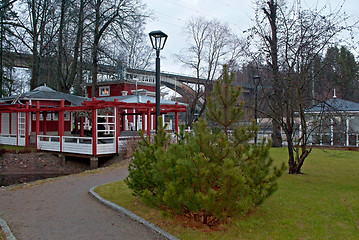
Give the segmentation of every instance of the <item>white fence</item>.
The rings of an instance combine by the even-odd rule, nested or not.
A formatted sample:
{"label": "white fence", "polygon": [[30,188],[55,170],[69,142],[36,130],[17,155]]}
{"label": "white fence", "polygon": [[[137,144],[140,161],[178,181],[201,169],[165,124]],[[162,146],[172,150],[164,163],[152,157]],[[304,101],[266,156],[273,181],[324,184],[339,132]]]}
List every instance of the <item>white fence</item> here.
{"label": "white fence", "polygon": [[11,145],[17,145],[17,135],[15,134],[1,134],[0,137],[0,144]]}
{"label": "white fence", "polygon": [[[54,151],[58,152],[73,153],[81,154],[92,155],[93,151],[93,141],[91,137],[83,137],[63,136],[61,140],[59,136],[38,135],[37,140],[37,148],[41,150]],[[116,153],[116,143],[114,137],[102,137],[97,139],[97,154],[99,155]],[[60,149],[60,141],[62,141],[62,149]]]}
{"label": "white fence", "polygon": [[116,153],[116,146],[115,137],[100,137],[98,138],[97,147],[97,154],[109,154]]}
{"label": "white fence", "polygon": [[40,135],[38,135],[37,138],[37,149],[42,150],[55,151],[60,152],[60,137],[58,136]]}
{"label": "white fence", "polygon": [[20,136],[18,139],[18,146],[25,146],[25,136]]}
{"label": "white fence", "polygon": [[62,139],[62,152],[72,153],[87,154],[91,155],[92,153],[92,138],[90,137],[80,137],[64,136]]}

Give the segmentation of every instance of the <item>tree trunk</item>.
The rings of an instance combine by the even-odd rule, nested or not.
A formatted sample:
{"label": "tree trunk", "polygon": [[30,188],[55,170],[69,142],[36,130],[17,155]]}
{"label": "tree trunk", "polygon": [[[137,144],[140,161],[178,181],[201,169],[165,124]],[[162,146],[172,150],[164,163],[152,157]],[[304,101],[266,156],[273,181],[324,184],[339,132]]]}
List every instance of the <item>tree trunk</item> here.
{"label": "tree trunk", "polygon": [[289,156],[288,165],[288,173],[291,174],[298,174],[299,172],[298,166],[295,160],[293,146],[294,148],[292,139],[289,135],[288,137],[289,134],[287,134],[287,139],[288,147],[287,145],[288,151],[288,158]]}
{"label": "tree trunk", "polygon": [[[277,22],[276,24],[277,16],[277,10],[278,6],[274,0],[270,0],[267,3],[269,10],[268,12],[264,7],[263,10],[270,24],[271,30],[271,36],[266,36],[266,41],[269,43],[270,47],[271,66],[273,73],[273,77],[272,86],[274,90],[277,102],[280,102],[280,95],[281,97],[280,91],[278,88],[279,78],[278,55]],[[275,107],[274,112],[275,116],[272,120],[273,129],[272,140],[272,147],[281,147],[282,145],[281,129],[279,123],[275,119],[281,118],[282,110],[281,112],[280,105],[274,104]]]}
{"label": "tree trunk", "polygon": [[61,3],[61,13],[59,30],[58,49],[58,53],[57,72],[57,78],[58,88],[62,93],[66,88],[66,81],[63,77],[62,70],[63,72],[63,56],[64,52],[63,43],[63,35],[65,15],[65,1],[67,0],[62,0]]}
{"label": "tree trunk", "polygon": [[273,132],[271,136],[272,138],[272,147],[282,147],[282,142],[281,129],[280,124],[278,124],[273,118],[272,122]]}
{"label": "tree trunk", "polygon": [[40,65],[37,48],[37,41],[34,41],[33,45],[32,54],[32,71],[30,83],[30,90],[31,90],[35,89],[38,85],[39,69],[39,65]]}
{"label": "tree trunk", "polygon": [[74,84],[76,76],[77,70],[80,47],[83,35],[83,14],[84,4],[84,0],[81,0],[80,3],[80,9],[78,21],[78,28],[76,38],[76,42],[74,48],[74,55],[71,67],[71,70],[69,80],[69,84],[67,85],[71,86]]}
{"label": "tree trunk", "polygon": [[[307,157],[311,151],[306,149],[306,146],[302,146],[300,149],[301,149],[301,154],[300,154],[298,159],[295,158],[294,153],[294,147],[292,137],[289,137],[287,134],[288,152],[289,157],[288,164],[288,173],[291,174],[302,174],[301,169],[301,168],[303,165],[304,161]],[[299,151],[299,147],[298,150]]]}
{"label": "tree trunk", "polygon": [[39,66],[38,49],[38,36],[37,25],[35,21],[37,18],[36,12],[35,1],[31,1],[30,5],[32,21],[32,32],[33,36],[32,53],[32,73],[30,83],[30,90],[31,90],[35,89],[38,85],[39,70]]}
{"label": "tree trunk", "polygon": [[94,36],[94,40],[92,48],[92,86],[91,97],[96,97],[97,95],[97,85],[98,65],[98,51],[100,36],[100,12],[101,2],[102,1],[98,0],[96,1],[95,12],[95,17]]}
{"label": "tree trunk", "polygon": [[192,128],[193,127],[194,117],[195,112],[196,108],[196,105],[197,101],[195,100],[193,100],[190,106],[188,113],[188,120],[187,125]]}
{"label": "tree trunk", "polygon": [[98,68],[98,64],[97,53],[98,43],[96,43],[93,45],[92,56],[92,86],[91,97],[96,97],[97,95],[97,82]]}

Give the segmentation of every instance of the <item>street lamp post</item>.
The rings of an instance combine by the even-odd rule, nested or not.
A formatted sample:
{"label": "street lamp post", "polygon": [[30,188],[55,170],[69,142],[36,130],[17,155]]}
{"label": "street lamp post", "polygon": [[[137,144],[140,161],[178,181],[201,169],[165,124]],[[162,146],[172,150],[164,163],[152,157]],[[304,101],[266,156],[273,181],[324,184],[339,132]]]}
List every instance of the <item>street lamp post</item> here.
{"label": "street lamp post", "polygon": [[[260,77],[256,75],[252,77],[254,78],[253,79],[255,86],[255,106],[254,111],[255,123],[257,127],[257,120],[258,118],[257,114],[258,110],[258,87],[260,79]],[[257,131],[254,138],[254,143],[257,144]]]}
{"label": "street lamp post", "polygon": [[4,74],[3,69],[3,48],[4,30],[4,14],[6,5],[4,2],[2,5],[1,3],[0,14],[0,51],[0,97],[3,97],[3,93],[2,89],[3,83]]}
{"label": "street lamp post", "polygon": [[162,50],[166,42],[168,36],[164,33],[162,31],[158,30],[159,31],[153,31],[149,33],[150,38],[152,46],[156,51],[156,126],[156,131],[157,133],[158,125],[158,118],[160,114],[160,83],[161,85],[160,78],[160,50]]}

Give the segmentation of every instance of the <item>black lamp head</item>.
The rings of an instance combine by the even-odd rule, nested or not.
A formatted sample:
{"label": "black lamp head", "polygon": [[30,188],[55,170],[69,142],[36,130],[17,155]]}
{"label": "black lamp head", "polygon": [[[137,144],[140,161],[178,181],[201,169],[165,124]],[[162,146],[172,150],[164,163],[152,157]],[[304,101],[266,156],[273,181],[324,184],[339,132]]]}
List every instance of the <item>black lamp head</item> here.
{"label": "black lamp head", "polygon": [[155,31],[153,31],[149,33],[150,38],[152,46],[155,50],[161,50],[163,49],[166,42],[168,35],[159,30]]}

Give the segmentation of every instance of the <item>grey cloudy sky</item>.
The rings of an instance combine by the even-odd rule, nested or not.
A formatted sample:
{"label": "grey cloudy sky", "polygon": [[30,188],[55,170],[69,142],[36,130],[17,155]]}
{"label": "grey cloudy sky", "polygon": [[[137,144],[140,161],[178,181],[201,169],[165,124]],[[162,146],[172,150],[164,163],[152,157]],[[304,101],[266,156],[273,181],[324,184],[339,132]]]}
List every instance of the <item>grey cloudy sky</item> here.
{"label": "grey cloudy sky", "polygon": [[[169,35],[165,48],[161,52],[161,70],[164,71],[179,73],[184,73],[189,72],[171,56],[177,53],[186,46],[186,38],[183,32],[186,23],[192,16],[203,16],[209,19],[215,18],[229,25],[233,31],[239,35],[251,26],[251,20],[254,14],[253,4],[254,0],[168,0],[142,0],[153,13],[154,20],[147,22],[146,31],[161,30]],[[301,0],[302,7],[312,7],[316,4],[321,7],[325,6],[329,9],[336,9],[344,3],[343,10],[355,20],[359,20],[359,0],[309,0]]]}

